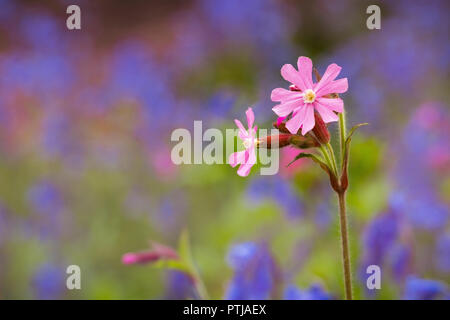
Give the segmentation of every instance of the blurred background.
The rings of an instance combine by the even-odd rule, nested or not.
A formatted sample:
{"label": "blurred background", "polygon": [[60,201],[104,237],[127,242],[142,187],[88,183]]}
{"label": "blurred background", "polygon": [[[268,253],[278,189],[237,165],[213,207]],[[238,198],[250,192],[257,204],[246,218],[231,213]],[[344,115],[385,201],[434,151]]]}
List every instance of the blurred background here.
{"label": "blurred background", "polygon": [[[146,250],[150,239],[176,248],[182,230],[189,231],[192,254],[210,296],[215,299],[342,299],[343,287],[336,200],[322,171],[305,159],[286,169],[286,165],[299,151],[283,148],[280,174],[262,177],[256,169],[244,180],[228,165],[173,165],[170,159],[172,129],[183,127],[192,130],[194,120],[203,120],[203,128],[234,128],[233,118],[244,120],[244,111],[252,105],[259,128],[269,128],[276,117],[271,110],[270,90],[289,85],[279,76],[282,64],[295,64],[299,55],[309,56],[322,74],[330,62],[343,67],[340,77],[349,77],[349,90],[344,96],[349,126],[363,122],[371,123],[356,134],[352,144],[348,206],[356,297],[370,299],[424,299],[449,298],[450,266],[450,236],[449,213],[450,196],[449,33],[449,4],[445,1],[376,1],[381,9],[381,30],[366,29],[366,8],[374,1],[280,1],[276,0],[178,1],[0,1],[0,299],[187,299],[195,297],[190,279],[182,273],[156,268],[151,265],[122,265],[123,253]],[[382,290],[366,290],[366,266],[376,264],[382,267]],[[81,30],[66,30],[66,6],[77,3],[81,8]],[[81,290],[66,290],[66,266],[74,264],[81,267]],[[329,127],[336,134],[336,123]]]}

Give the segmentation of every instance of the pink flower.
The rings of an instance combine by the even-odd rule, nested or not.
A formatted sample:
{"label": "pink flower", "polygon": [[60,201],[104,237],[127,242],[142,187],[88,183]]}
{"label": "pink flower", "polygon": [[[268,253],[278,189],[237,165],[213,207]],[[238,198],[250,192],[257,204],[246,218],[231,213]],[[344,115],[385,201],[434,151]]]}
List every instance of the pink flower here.
{"label": "pink flower", "polygon": [[234,153],[230,155],[229,159],[229,163],[233,168],[239,164],[241,164],[237,172],[239,176],[247,176],[249,173],[251,168],[256,162],[256,151],[255,149],[258,142],[256,136],[257,126],[253,127],[254,121],[254,114],[251,108],[248,108],[246,112],[248,127],[247,131],[239,120],[235,119],[236,124],[239,129],[239,137],[243,142],[245,150]]}
{"label": "pink flower", "polygon": [[292,118],[286,122],[286,128],[293,134],[297,133],[300,128],[302,128],[302,136],[314,128],[315,124],[314,114],[315,110],[319,113],[325,123],[327,123],[338,120],[338,116],[332,111],[339,112],[343,112],[343,101],[338,98],[327,98],[326,96],[333,93],[343,93],[347,91],[348,87],[347,78],[335,80],[342,68],[335,64],[329,65],[322,78],[318,83],[313,83],[312,76],[312,60],[306,57],[298,57],[298,72],[292,65],[288,64],[284,65],[281,69],[281,75],[287,81],[291,82],[294,86],[295,90],[289,90],[281,88],[277,88],[272,91],[271,99],[281,103],[272,109],[280,117],[286,117],[292,113]]}
{"label": "pink flower", "polygon": [[153,243],[151,250],[141,252],[131,253],[127,253],[122,256],[122,263],[127,265],[132,264],[141,264],[153,262],[163,259],[170,260],[175,260],[179,259],[179,257],[175,250],[171,248],[157,243]]}

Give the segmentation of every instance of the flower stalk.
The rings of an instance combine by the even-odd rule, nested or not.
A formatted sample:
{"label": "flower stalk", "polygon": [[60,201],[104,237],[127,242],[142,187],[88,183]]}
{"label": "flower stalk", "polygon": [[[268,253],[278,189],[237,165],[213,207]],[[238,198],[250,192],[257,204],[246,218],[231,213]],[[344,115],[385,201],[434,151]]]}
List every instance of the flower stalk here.
{"label": "flower stalk", "polygon": [[339,214],[341,238],[342,262],[343,264],[344,274],[345,296],[346,300],[353,300],[352,289],[352,283],[351,266],[349,249],[348,228],[346,212],[346,191],[348,187],[347,167],[343,168],[344,163],[348,164],[348,159],[344,159],[348,156],[348,152],[345,152],[346,142],[346,128],[344,111],[339,114],[339,126],[340,148],[340,160],[342,171],[341,169],[340,190],[336,193],[338,194],[339,208]]}
{"label": "flower stalk", "polygon": [[353,300],[352,289],[352,283],[351,268],[349,248],[348,231],[347,219],[346,214],[346,206],[345,191],[341,191],[343,192],[338,192],[339,206],[340,229],[341,233],[342,260],[343,264],[344,274],[345,296],[346,300]]}
{"label": "flower stalk", "polygon": [[[346,300],[353,300],[352,287],[352,279],[346,206],[346,191],[348,187],[348,163],[351,138],[356,129],[366,123],[356,125],[347,132],[344,110],[344,102],[338,95],[347,91],[348,87],[347,78],[336,79],[342,68],[335,64],[329,65],[322,77],[312,65],[312,61],[306,57],[299,57],[297,63],[298,71],[290,64],[284,65],[281,69],[281,74],[284,79],[291,83],[288,90],[283,88],[277,88],[272,91],[271,96],[272,101],[279,103],[271,109],[277,114],[278,119],[273,126],[279,130],[280,134],[259,139],[256,145],[257,148],[281,148],[289,145],[304,149],[311,148],[320,152],[322,156],[314,152],[300,152],[289,165],[302,158],[308,158],[316,163],[327,173],[332,189],[338,194],[341,247]],[[339,142],[340,150],[338,163],[332,144],[330,143],[331,137],[326,124],[336,121],[339,123]],[[312,74],[314,74],[317,82],[313,83]],[[244,130],[240,136],[246,137]],[[241,127],[240,122],[236,120],[239,127]],[[249,121],[249,131],[251,126]]]}

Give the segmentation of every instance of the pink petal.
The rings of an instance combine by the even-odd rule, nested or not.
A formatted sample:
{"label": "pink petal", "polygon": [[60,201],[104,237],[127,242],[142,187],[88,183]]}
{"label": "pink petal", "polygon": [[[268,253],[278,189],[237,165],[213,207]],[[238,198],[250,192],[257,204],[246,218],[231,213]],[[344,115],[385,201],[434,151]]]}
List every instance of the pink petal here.
{"label": "pink petal", "polygon": [[338,120],[338,116],[332,111],[326,107],[318,103],[315,103],[314,106],[319,113],[325,123],[333,122]]}
{"label": "pink petal", "polygon": [[315,102],[332,110],[341,113],[339,112],[343,112],[344,108],[344,104],[342,99],[338,98],[317,98],[315,101]]}
{"label": "pink petal", "polygon": [[252,108],[248,108],[246,112],[248,127],[250,129],[251,129],[254,123],[254,118],[255,120],[254,114]]}
{"label": "pink petal", "polygon": [[339,65],[333,63],[327,67],[327,69],[321,79],[316,85],[314,89],[317,95],[317,93],[321,91],[320,90],[331,82],[337,77],[340,72],[342,68],[338,66]]}
{"label": "pink petal", "polygon": [[252,165],[248,164],[242,164],[239,168],[237,172],[239,176],[246,177],[250,172]]}
{"label": "pink petal", "polygon": [[303,105],[303,101],[301,100],[295,100],[293,101],[282,103],[272,108],[273,111],[280,117],[285,117],[290,114],[293,110]]}
{"label": "pink petal", "polygon": [[301,89],[303,83],[298,71],[290,64],[285,64],[281,69],[281,74],[282,76],[285,80],[294,84]]}
{"label": "pink petal", "polygon": [[245,162],[241,165],[237,172],[239,176],[243,176],[244,177],[248,175],[249,174],[252,167],[256,162],[256,157],[255,148],[253,147],[245,151],[249,153],[247,153]]}
{"label": "pink petal", "polygon": [[305,111],[307,106],[303,105],[302,107],[295,111],[292,118],[286,122],[286,127],[292,134],[296,134],[301,126],[304,118]]}
{"label": "pink petal", "polygon": [[304,120],[302,124],[302,135],[304,135],[312,129],[313,129],[315,124],[314,113],[314,107],[310,104],[308,105],[306,105],[306,112]]}
{"label": "pink petal", "polygon": [[307,57],[302,56],[298,58],[298,62],[297,63],[299,75],[302,81],[303,87],[299,87],[302,91],[313,88],[312,73],[312,63],[311,59]]}
{"label": "pink petal", "polygon": [[122,256],[122,263],[125,264],[134,264],[138,262],[139,260],[137,254],[133,253],[127,253]]}
{"label": "pink petal", "polygon": [[277,88],[273,90],[271,94],[271,100],[274,101],[287,101],[292,99],[301,98],[301,94],[298,92],[292,91],[285,89],[281,88]]}
{"label": "pink petal", "polygon": [[245,155],[246,151],[244,150],[242,151],[236,152],[231,154],[229,157],[229,161],[228,163],[233,167],[234,167],[239,164],[244,162],[245,160]]}
{"label": "pink petal", "polygon": [[235,123],[239,129],[239,136],[241,139],[245,139],[248,135],[248,133],[247,131],[239,120],[235,119]]}
{"label": "pink petal", "polygon": [[319,97],[329,94],[334,93],[343,93],[347,91],[348,89],[348,82],[347,78],[344,78],[333,81],[332,81],[322,87],[320,90],[316,91],[316,95]]}
{"label": "pink petal", "polygon": [[248,149],[249,155],[249,157],[247,163],[251,164],[252,165],[256,164],[256,156],[255,145],[252,146],[252,147]]}

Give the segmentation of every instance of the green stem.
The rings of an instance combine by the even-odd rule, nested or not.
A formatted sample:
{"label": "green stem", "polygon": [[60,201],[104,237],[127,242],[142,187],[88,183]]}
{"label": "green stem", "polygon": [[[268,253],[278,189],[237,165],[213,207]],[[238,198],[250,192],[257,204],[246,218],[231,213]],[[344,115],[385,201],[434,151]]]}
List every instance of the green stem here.
{"label": "green stem", "polygon": [[196,267],[194,266],[191,271],[191,273],[194,279],[194,282],[195,288],[201,300],[208,300],[209,298],[209,296],[205,285]]}
{"label": "green stem", "polygon": [[344,112],[346,111],[341,112],[343,113],[339,113],[339,126],[340,146],[340,160],[341,160],[340,164],[342,167],[343,162],[345,142],[346,138],[346,127],[345,116]]}
{"label": "green stem", "polygon": [[353,300],[352,293],[352,289],[351,270],[349,249],[348,232],[347,226],[346,209],[345,192],[338,192],[339,204],[339,209],[340,223],[341,235],[342,255],[344,271],[345,295],[346,300]]}
{"label": "green stem", "polygon": [[331,160],[334,172],[337,177],[338,177],[338,173],[336,160],[335,156],[334,151],[330,143],[328,142],[326,145],[327,149],[328,149],[331,156]]}
{"label": "green stem", "polygon": [[[350,261],[349,246],[348,231],[346,211],[346,207],[345,190],[341,190],[343,191],[338,192],[340,225],[341,237],[342,257],[344,272],[345,296],[347,300],[353,300],[352,293],[351,266]],[[345,116],[344,111],[339,114],[339,125],[340,147],[340,165],[342,168],[344,161],[344,154],[346,138],[346,127]]]}
{"label": "green stem", "polygon": [[333,170],[333,166],[331,161],[330,158],[330,157],[327,151],[321,143],[320,148],[320,149],[326,161],[328,166]]}

